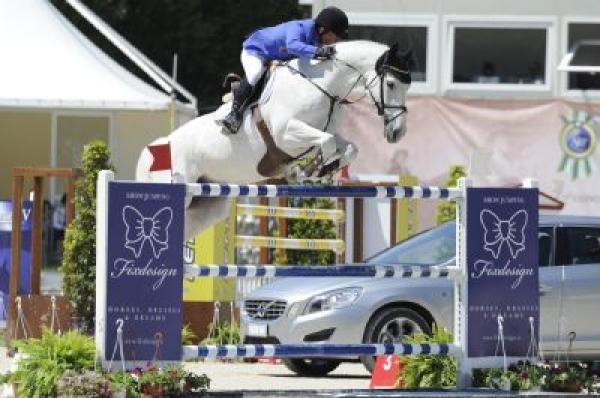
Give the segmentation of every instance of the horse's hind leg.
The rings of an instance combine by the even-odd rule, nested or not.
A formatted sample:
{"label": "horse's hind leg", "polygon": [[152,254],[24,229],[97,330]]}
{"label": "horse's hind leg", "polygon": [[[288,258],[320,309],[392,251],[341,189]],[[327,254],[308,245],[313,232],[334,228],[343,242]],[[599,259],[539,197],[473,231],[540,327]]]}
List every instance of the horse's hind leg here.
{"label": "horse's hind leg", "polygon": [[230,198],[224,197],[194,197],[185,212],[184,231],[185,240],[191,239],[201,232],[218,222],[226,218],[229,212]]}

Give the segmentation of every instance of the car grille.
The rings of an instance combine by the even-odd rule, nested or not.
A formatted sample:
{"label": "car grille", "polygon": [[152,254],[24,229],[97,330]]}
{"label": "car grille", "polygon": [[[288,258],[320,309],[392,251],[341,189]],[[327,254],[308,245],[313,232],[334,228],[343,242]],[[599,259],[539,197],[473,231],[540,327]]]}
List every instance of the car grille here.
{"label": "car grille", "polygon": [[284,314],[286,307],[286,301],[280,300],[246,300],[244,304],[244,308],[247,315],[252,318],[264,320],[274,320],[280,318]]}

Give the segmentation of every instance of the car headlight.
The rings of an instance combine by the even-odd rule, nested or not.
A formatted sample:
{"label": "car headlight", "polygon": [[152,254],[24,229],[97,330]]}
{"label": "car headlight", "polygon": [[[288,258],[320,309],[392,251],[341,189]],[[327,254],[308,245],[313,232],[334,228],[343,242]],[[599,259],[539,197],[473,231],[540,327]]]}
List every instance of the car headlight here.
{"label": "car headlight", "polygon": [[350,288],[346,288],[332,291],[317,295],[312,298],[306,307],[305,314],[313,313],[346,307],[356,301],[360,296],[362,292],[362,288],[358,287],[354,287]]}

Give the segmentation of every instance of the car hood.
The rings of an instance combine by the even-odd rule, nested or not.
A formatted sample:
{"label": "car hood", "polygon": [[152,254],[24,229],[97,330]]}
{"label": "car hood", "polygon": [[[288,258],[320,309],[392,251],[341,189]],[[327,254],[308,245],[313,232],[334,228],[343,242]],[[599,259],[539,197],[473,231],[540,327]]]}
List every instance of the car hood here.
{"label": "car hood", "polygon": [[316,295],[323,292],[351,286],[365,285],[365,278],[349,277],[283,277],[276,280],[253,291],[246,295],[245,299],[249,299],[271,297],[285,297],[291,295],[296,299],[303,297]]}
{"label": "car hood", "polygon": [[446,280],[436,282],[436,278],[408,278],[404,279],[392,278],[339,277],[282,277],[247,294],[244,299],[256,300],[257,299],[284,299],[290,302],[304,300],[322,293],[338,289],[350,287],[360,287],[368,291],[380,291],[387,288],[395,290],[407,288],[418,289],[424,285],[434,283],[451,283]]}

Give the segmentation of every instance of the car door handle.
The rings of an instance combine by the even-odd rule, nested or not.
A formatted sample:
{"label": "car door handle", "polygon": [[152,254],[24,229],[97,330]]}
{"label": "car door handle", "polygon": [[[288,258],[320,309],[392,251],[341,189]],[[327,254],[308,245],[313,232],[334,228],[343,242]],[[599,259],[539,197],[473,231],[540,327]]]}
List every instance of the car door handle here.
{"label": "car door handle", "polygon": [[541,296],[543,296],[550,292],[554,290],[551,286],[543,284],[540,284],[540,289],[539,287],[540,295]]}

